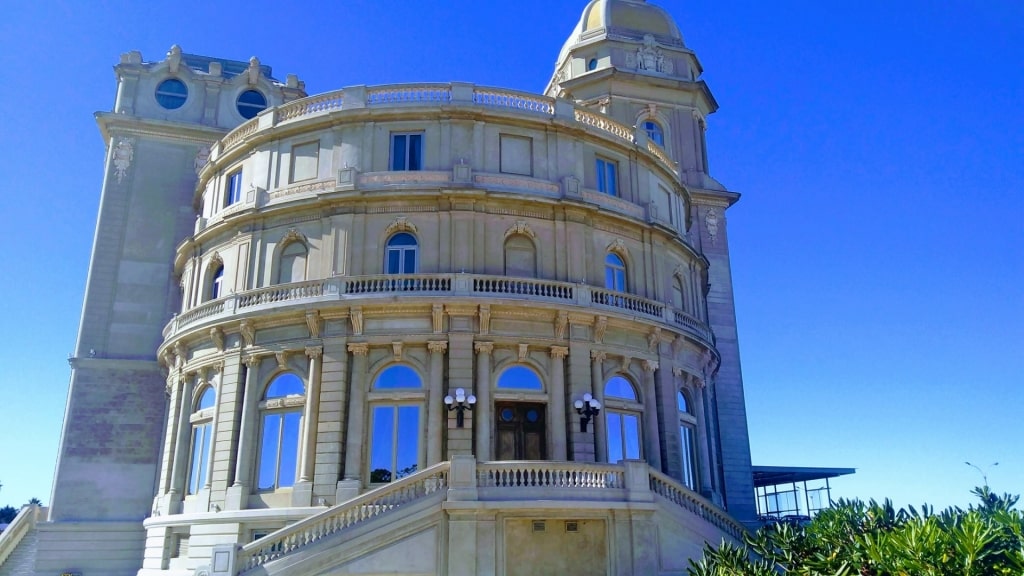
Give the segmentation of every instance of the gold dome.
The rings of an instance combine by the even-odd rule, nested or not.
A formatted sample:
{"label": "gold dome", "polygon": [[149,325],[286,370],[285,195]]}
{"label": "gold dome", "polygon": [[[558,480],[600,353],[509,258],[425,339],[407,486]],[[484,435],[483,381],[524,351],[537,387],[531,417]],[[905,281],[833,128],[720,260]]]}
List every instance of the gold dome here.
{"label": "gold dome", "polygon": [[581,32],[605,28],[633,32],[641,35],[648,34],[682,40],[679,30],[671,16],[660,7],[647,3],[646,0],[592,0],[583,11]]}

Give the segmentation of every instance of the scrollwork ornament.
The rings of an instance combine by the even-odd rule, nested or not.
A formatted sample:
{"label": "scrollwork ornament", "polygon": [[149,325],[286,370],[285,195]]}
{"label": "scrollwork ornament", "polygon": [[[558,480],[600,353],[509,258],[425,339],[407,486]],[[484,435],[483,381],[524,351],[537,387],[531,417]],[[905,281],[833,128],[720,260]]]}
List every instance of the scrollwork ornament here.
{"label": "scrollwork ornament", "polygon": [[122,138],[114,148],[112,156],[112,164],[113,162],[116,177],[119,184],[122,182],[133,160],[135,138]]}

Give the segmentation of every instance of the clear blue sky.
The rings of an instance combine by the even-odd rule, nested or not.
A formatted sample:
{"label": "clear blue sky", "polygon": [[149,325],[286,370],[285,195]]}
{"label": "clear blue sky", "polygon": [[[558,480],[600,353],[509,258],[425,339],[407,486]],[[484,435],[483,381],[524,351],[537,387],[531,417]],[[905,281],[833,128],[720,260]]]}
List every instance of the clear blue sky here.
{"label": "clear blue sky", "polygon": [[[981,475],[963,463],[967,459],[989,469],[990,484],[999,491],[1024,492],[1024,64],[1024,4],[1016,0],[926,2],[919,0],[840,3],[802,1],[664,0],[706,70],[705,79],[722,107],[708,122],[711,173],[744,197],[728,214],[753,460],[761,464],[857,467],[857,475],[834,481],[835,496],[891,497],[898,503],[966,504]],[[48,502],[69,373],[66,360],[76,336],[101,183],[104,148],[91,113],[111,108],[116,88],[112,68],[122,52],[138,48],[148,60],[159,60],[174,42],[188,52],[244,60],[256,54],[280,77],[296,72],[312,94],[355,84],[459,80],[534,91],[543,90],[561,45],[579,17],[584,0],[450,1],[355,0],[310,4],[256,1],[227,5],[185,0],[155,8],[148,2],[17,2],[5,7],[0,29],[2,199],[0,225],[10,240],[2,258],[8,279],[0,284],[0,387],[4,416],[0,425],[0,504],[21,504],[34,495]]]}

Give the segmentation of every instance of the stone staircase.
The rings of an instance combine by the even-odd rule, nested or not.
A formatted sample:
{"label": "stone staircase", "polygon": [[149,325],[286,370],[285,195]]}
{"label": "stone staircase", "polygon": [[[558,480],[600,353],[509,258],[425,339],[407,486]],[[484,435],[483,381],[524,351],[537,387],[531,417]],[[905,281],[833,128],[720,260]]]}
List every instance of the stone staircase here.
{"label": "stone staircase", "polygon": [[0,576],[34,576],[38,537],[36,525],[40,517],[45,517],[46,509],[35,505],[25,505],[0,537]]}

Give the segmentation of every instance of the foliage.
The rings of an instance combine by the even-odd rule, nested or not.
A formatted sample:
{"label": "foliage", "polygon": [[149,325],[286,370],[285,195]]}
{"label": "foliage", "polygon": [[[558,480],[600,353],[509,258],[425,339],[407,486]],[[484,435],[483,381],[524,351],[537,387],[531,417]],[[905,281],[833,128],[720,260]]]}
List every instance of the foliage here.
{"label": "foliage", "polygon": [[1008,494],[996,495],[987,486],[973,491],[979,502],[964,510],[955,506],[937,514],[927,505],[896,510],[889,499],[882,503],[840,500],[836,506],[822,511],[805,527],[782,523],[769,525],[745,537],[743,546],[724,542],[716,549],[706,544],[703,559],[698,562],[691,561],[690,576],[777,576],[781,574],[799,576],[1024,576],[1024,513],[1014,508],[1020,497]]}
{"label": "foliage", "polygon": [[7,524],[13,521],[19,510],[13,507],[8,505],[0,508],[0,524]]}

